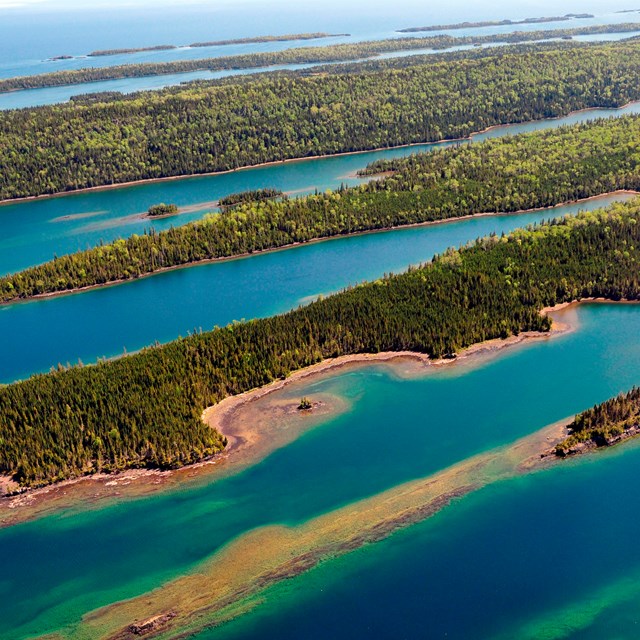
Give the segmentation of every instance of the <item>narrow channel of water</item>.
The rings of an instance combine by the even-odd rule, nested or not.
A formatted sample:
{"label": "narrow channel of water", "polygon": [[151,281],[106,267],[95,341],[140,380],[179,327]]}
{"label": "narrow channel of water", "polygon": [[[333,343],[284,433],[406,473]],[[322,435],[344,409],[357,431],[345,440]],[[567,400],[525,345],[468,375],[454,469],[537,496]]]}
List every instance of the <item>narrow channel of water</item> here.
{"label": "narrow channel of water", "polygon": [[[19,202],[0,206],[0,274],[14,272],[49,260],[55,255],[62,255],[143,231],[151,227],[159,230],[197,220],[212,209],[220,198],[231,193],[267,187],[273,187],[294,195],[335,188],[343,184],[357,184],[359,180],[352,176],[374,160],[400,157],[458,143],[448,142],[440,145],[426,144],[385,150],[283,163],[209,176],[179,179]],[[473,140],[481,141],[487,138],[559,127],[604,117],[615,117],[640,112],[640,101],[618,109],[590,109],[559,118],[496,127],[487,132],[474,135]],[[175,217],[152,221],[143,216],[150,206],[161,202],[175,203],[187,212]]]}
{"label": "narrow channel of water", "polygon": [[380,277],[386,273],[404,271],[409,265],[425,262],[435,254],[491,233],[499,234],[546,219],[574,213],[581,209],[595,209],[615,200],[630,197],[623,194],[572,205],[518,215],[478,217],[446,223],[336,239],[230,261],[204,264],[162,273],[122,284],[64,296],[42,299],[0,307],[0,336],[20,336],[20,340],[4,340],[0,362],[0,382],[10,382],[50,368],[60,363],[94,362],[100,357],[110,357],[137,350],[156,341],[166,342],[193,331],[206,330],[238,320],[270,316],[309,302],[321,295],[335,292],[351,284]]}
{"label": "narrow channel of water", "polygon": [[[309,384],[304,391],[309,397],[325,392],[348,398],[351,410],[310,431],[256,465],[230,477],[142,499],[121,502],[95,511],[61,514],[0,531],[0,560],[4,577],[0,582],[0,637],[13,640],[53,630],[102,605],[145,592],[194,568],[224,543],[256,527],[272,524],[296,524],[410,480],[428,475],[475,454],[505,444],[630,387],[640,379],[640,310],[637,306],[585,305],[576,309],[580,330],[557,338],[516,347],[479,366],[432,371],[423,378],[402,380],[380,364],[335,374]],[[396,537],[367,551],[368,562],[343,560],[323,574],[297,578],[287,596],[243,622],[235,637],[319,637],[350,632],[360,638],[370,619],[382,629],[416,629],[426,621],[419,608],[425,606],[436,637],[455,622],[458,639],[474,624],[493,625],[517,621],[519,616],[536,614],[541,604],[562,603],[618,574],[633,545],[610,546],[636,512],[623,504],[629,492],[615,492],[563,467],[539,490],[532,479],[520,480],[506,493],[501,489],[472,508],[456,504],[445,515],[444,524],[416,528],[406,535],[411,542],[408,554],[399,553],[409,544]],[[398,592],[390,601],[393,610],[405,612],[395,619],[378,620],[385,611],[378,592],[392,575]],[[578,586],[559,595],[570,579],[553,578],[553,571],[566,561]],[[341,605],[337,606],[356,573],[362,577]],[[533,486],[538,497],[535,508],[521,487]],[[579,555],[592,544],[594,553],[580,569]],[[518,603],[509,619],[498,611],[513,600]],[[580,483],[589,487],[576,502],[570,496]],[[423,577],[407,568],[413,562],[426,569]],[[487,547],[476,555],[470,551],[482,543]],[[525,592],[529,583],[531,598],[514,597]],[[456,588],[462,588],[460,602],[453,597]],[[587,526],[603,519],[598,530]],[[584,582],[587,564],[593,575]],[[480,595],[491,585],[484,604]],[[618,511],[626,513],[614,527]]]}

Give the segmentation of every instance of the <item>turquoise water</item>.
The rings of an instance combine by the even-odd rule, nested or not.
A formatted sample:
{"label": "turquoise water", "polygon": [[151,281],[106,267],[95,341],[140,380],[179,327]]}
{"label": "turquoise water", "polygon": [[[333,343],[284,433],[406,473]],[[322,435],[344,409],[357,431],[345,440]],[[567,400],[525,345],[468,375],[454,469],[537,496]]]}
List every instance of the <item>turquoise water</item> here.
{"label": "turquoise water", "polygon": [[[0,637],[10,640],[51,630],[79,619],[83,612],[113,601],[140,594],[195,566],[225,542],[253,528],[272,523],[295,524],[417,477],[425,476],[476,453],[506,443],[630,387],[640,376],[640,309],[631,306],[593,305],[579,308],[580,330],[556,339],[518,347],[477,368],[439,370],[419,379],[401,381],[381,365],[344,373],[310,385],[304,393],[335,392],[350,398],[352,410],[309,432],[242,473],[197,487],[109,506],[96,511],[55,516],[0,531],[0,563],[5,577],[0,582]],[[599,463],[573,466],[500,486],[459,503],[431,524],[421,526],[291,583],[291,592],[225,631],[233,637],[362,637],[369,626],[373,637],[415,637],[427,620],[435,638],[445,629],[461,639],[475,625],[488,628],[537,614],[546,602],[562,603],[615,578],[634,558],[632,543],[617,548],[612,542],[634,515],[634,491],[617,493],[589,476],[593,469],[609,473],[611,465]],[[590,556],[588,565],[577,562],[587,543],[607,552]],[[637,464],[614,466],[617,474],[632,474]],[[589,486],[587,497],[571,500],[578,487]],[[390,607],[382,607],[379,597],[386,590]],[[498,610],[513,605],[513,618]],[[567,550],[568,541],[576,541],[576,550]],[[636,520],[627,538],[633,540]]]}
{"label": "turquoise water", "polygon": [[488,487],[459,501],[433,519],[348,556],[326,563],[321,568],[271,590],[265,606],[225,627],[197,635],[198,640],[246,640],[267,638],[319,640],[330,637],[336,640],[367,637],[375,640],[420,638],[458,640],[633,640],[638,639],[640,554],[634,542],[640,534],[640,494],[635,490],[640,448],[633,446],[615,453]]}
{"label": "turquoise water", "polygon": [[[140,91],[155,90],[199,80],[211,80],[233,76],[285,70],[291,71],[338,63],[299,64],[278,65],[239,70],[209,71],[205,70],[192,72],[119,79],[43,88],[0,93],[0,110],[18,109],[68,102],[72,97],[88,93],[119,92],[126,94]],[[424,49],[392,52],[378,56],[386,59],[422,55],[438,54],[444,51],[458,51],[475,49],[474,45],[464,45],[449,48],[445,50]],[[178,59],[197,59],[231,54],[220,50],[228,47],[211,47],[213,48],[178,49],[179,52],[185,51],[192,55],[178,57]],[[576,40],[584,42],[615,41],[637,36],[640,32],[618,33],[577,36]],[[329,38],[325,40],[309,41],[314,46],[320,46],[343,42],[347,43],[359,41],[352,38]],[[110,66],[103,64],[94,65],[91,61],[95,58],[80,58],[75,60],[73,65],[63,65],[70,68],[84,68],[94,66]],[[509,29],[499,28],[469,30],[473,32],[489,33],[493,32],[502,33],[533,25],[521,25]],[[121,64],[130,64],[134,62],[133,58],[144,58],[148,53],[126,56],[112,56],[121,60]],[[573,23],[545,23],[544,27],[549,29],[576,26],[583,21]],[[487,43],[481,48],[498,47],[509,43]],[[45,63],[56,66],[54,70],[59,70],[61,61]],[[462,37],[462,29],[449,32]],[[288,46],[306,46],[307,43],[297,42]],[[402,34],[386,34],[390,37],[396,37]],[[273,47],[273,51],[289,47]],[[596,19],[589,23],[600,24]],[[99,60],[111,60],[111,56]],[[351,63],[361,61],[352,59]],[[409,36],[417,34],[403,34]]]}
{"label": "turquoise water", "polygon": [[[424,145],[285,163],[215,175],[166,181],[13,203],[0,206],[0,274],[14,272],[49,260],[55,255],[62,255],[143,231],[151,227],[160,230],[179,225],[198,219],[211,210],[218,199],[230,193],[273,186],[293,195],[339,187],[341,183],[356,184],[359,180],[352,176],[374,160],[399,157],[457,143],[448,142],[441,145]],[[473,140],[481,141],[487,138],[539,130],[589,121],[601,117],[613,117],[640,112],[640,101],[619,109],[591,109],[561,118],[497,127],[488,132],[473,136]],[[171,202],[191,212],[153,222],[142,216],[150,206],[161,202]]]}
{"label": "turquoise water", "polygon": [[38,300],[0,307],[0,336],[20,335],[21,340],[5,340],[0,361],[0,382],[9,382],[63,363],[92,362],[101,356],[109,357],[137,350],[156,341],[166,342],[193,331],[206,330],[238,320],[268,316],[285,311],[358,282],[375,279],[386,273],[404,271],[409,265],[423,262],[448,248],[494,233],[506,232],[546,219],[602,206],[615,198],[608,197],[596,201],[519,215],[474,218],[437,225],[400,229],[388,232],[341,238],[236,260],[205,264],[158,274],[154,276],[77,294]]}

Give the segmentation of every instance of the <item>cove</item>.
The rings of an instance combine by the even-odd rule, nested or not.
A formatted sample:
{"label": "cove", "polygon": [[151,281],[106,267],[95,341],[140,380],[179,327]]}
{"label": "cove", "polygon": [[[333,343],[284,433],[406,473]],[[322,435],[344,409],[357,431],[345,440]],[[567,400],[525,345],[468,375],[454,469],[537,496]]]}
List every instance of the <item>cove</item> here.
{"label": "cove", "polygon": [[[67,254],[151,228],[161,230],[196,220],[213,209],[220,198],[231,193],[270,187],[295,195],[338,188],[342,184],[357,184],[359,180],[353,177],[356,172],[375,160],[400,157],[460,143],[454,140],[440,144],[427,144],[338,156],[302,160],[240,170],[230,173],[145,183],[135,185],[4,204],[0,208],[0,274],[10,273],[50,260],[55,255]],[[590,109],[559,118],[502,126],[472,136],[472,140],[481,141],[488,138],[554,128],[604,117],[614,117],[640,112],[640,101],[618,109]],[[178,216],[152,221],[143,216],[150,206],[161,202],[175,203],[186,212]]]}
{"label": "cove", "polygon": [[410,265],[427,261],[435,254],[491,233],[499,234],[546,219],[574,213],[581,209],[596,209],[614,200],[632,197],[628,194],[618,194],[581,203],[517,215],[483,216],[451,222],[341,238],[235,260],[211,263],[160,273],[150,277],[70,295],[41,299],[0,307],[0,335],[20,336],[20,340],[4,340],[0,362],[0,382],[10,382],[51,368],[59,363],[93,362],[102,357],[110,357],[141,349],[155,341],[166,342],[193,331],[206,330],[238,320],[274,315],[311,301],[320,295],[334,292],[352,284],[381,277],[386,273],[403,271]]}
{"label": "cove", "polygon": [[[637,306],[583,305],[566,312],[576,314],[579,329],[563,336],[515,347],[480,365],[435,370],[417,379],[401,379],[387,366],[362,367],[310,382],[305,395],[334,394],[348,399],[350,410],[311,430],[258,464],[235,475],[165,494],[117,503],[95,511],[63,513],[0,531],[0,558],[7,577],[0,582],[0,636],[11,640],[50,632],[78,621],[83,613],[115,601],[139,595],[191,570],[227,542],[255,528],[271,524],[294,525],[415,478],[424,477],[468,457],[505,444],[633,386],[640,374],[640,310]],[[237,637],[271,637],[269,624],[306,637],[307,627],[318,626],[308,637],[320,637],[343,624],[342,632],[362,633],[359,615],[385,612],[373,589],[384,587],[386,574],[378,581],[375,571],[412,575],[406,564],[436,567],[428,582],[420,570],[413,573],[423,586],[413,601],[406,591],[396,599],[431,607],[430,624],[453,619],[458,624],[473,625],[483,614],[491,623],[518,624],[551,598],[523,598],[510,621],[490,610],[491,597],[499,604],[524,590],[530,570],[548,582],[553,565],[540,561],[543,556],[558,560],[571,551],[557,541],[555,526],[559,518],[569,526],[593,502],[610,511],[617,506],[628,514],[619,521],[626,524],[633,516],[621,492],[606,500],[605,487],[577,478],[588,491],[585,501],[571,501],[576,485],[574,473],[597,466],[606,457],[596,456],[551,470],[483,491],[456,504],[435,519],[363,550],[295,579],[278,615],[270,605],[222,630]],[[497,583],[510,574],[521,580],[520,590],[489,591],[486,607],[470,598],[463,608],[454,598],[437,618],[448,584],[480,593],[494,577]],[[541,518],[516,489],[545,476],[554,480],[539,492],[538,506],[556,515]],[[358,589],[337,606],[349,584],[349,566],[362,576],[368,567],[356,564],[368,556],[371,580],[358,581]],[[605,553],[596,565],[615,579],[629,549],[620,547],[621,560],[612,564]],[[401,540],[417,540],[423,547],[402,565],[397,555],[408,543]],[[425,616],[408,612],[402,624],[424,625]],[[476,557],[470,550],[484,540],[494,552]],[[523,540],[534,540],[540,535],[540,548],[523,554]],[[492,497],[480,505],[478,518],[466,506],[488,494]],[[593,581],[576,582],[575,596],[596,586]],[[320,574],[326,591],[306,590]],[[581,552],[595,540],[585,527]],[[475,533],[482,524],[490,529],[481,536]],[[380,638],[387,627],[380,622]],[[558,589],[568,584],[558,579]]]}

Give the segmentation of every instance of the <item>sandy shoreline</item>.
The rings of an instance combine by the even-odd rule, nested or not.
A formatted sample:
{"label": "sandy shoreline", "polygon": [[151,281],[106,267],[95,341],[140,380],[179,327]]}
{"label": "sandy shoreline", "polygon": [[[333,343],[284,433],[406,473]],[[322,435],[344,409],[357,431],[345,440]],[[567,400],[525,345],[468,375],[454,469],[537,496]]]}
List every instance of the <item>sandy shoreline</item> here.
{"label": "sandy shoreline", "polygon": [[495,124],[470,134],[469,136],[431,141],[426,141],[355,151],[316,155],[272,161],[227,170],[144,179],[54,193],[0,200],[0,206],[34,200],[42,200],[98,191],[103,191],[140,185],[159,183],[167,181],[184,180],[195,178],[229,174],[277,165],[345,156],[351,156],[397,149],[428,145],[439,145],[451,142],[458,142],[471,140],[476,136],[484,134],[498,128],[508,128],[530,123],[553,121],[590,111],[617,110],[625,109],[634,104],[640,104],[640,101],[633,100],[618,107],[587,107],[570,112],[564,115],[512,123]]}
{"label": "sandy shoreline", "polygon": [[141,280],[165,273],[185,269],[212,264],[246,259],[252,257],[290,250],[295,248],[348,238],[353,238],[368,235],[386,233],[399,230],[449,224],[466,220],[487,217],[502,217],[547,211],[551,214],[554,210],[562,207],[595,201],[613,196],[628,196],[632,197],[640,196],[640,192],[629,190],[619,190],[573,201],[569,201],[557,204],[550,207],[543,207],[520,210],[509,212],[485,212],[455,217],[376,229],[312,239],[306,242],[296,242],[272,248],[222,257],[205,259],[187,263],[160,268],[133,278],[114,280],[106,283],[91,285],[74,289],[38,294],[24,298],[17,298],[6,301],[0,301],[0,307],[26,303],[38,300],[74,295],[90,291],[112,287]]}
{"label": "sandy shoreline", "polygon": [[[239,395],[229,397],[203,411],[202,418],[208,425],[219,430],[229,441],[224,451],[207,460],[175,470],[134,469],[114,474],[97,474],[67,480],[10,496],[0,497],[0,527],[6,527],[62,510],[95,508],[110,500],[142,497],[161,491],[191,486],[198,482],[210,481],[212,474],[223,477],[254,464],[279,447],[285,446],[304,432],[349,409],[348,403],[342,398],[318,396],[313,412],[297,412],[298,396],[280,398],[280,392],[293,391],[323,376],[329,376],[351,368],[382,364],[391,366],[396,374],[411,377],[444,367],[479,364],[497,355],[504,349],[533,341],[551,339],[576,328],[575,319],[571,318],[569,323],[556,320],[549,333],[526,332],[503,339],[495,339],[473,345],[461,352],[453,359],[431,360],[427,355],[408,351],[349,355],[323,361],[292,373],[289,377]],[[552,313],[580,303],[569,303],[542,311]],[[0,489],[9,484],[9,478],[0,476]]]}

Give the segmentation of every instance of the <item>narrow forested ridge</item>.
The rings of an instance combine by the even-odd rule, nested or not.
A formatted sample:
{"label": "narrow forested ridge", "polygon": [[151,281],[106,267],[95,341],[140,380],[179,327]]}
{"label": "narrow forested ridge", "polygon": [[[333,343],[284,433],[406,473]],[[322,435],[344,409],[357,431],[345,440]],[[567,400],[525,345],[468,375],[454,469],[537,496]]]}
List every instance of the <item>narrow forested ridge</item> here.
{"label": "narrow forested ridge", "polygon": [[635,388],[630,391],[608,400],[578,415],[569,426],[571,434],[567,439],[557,445],[555,451],[557,456],[564,457],[579,454],[592,448],[611,446],[640,433],[640,388]]}
{"label": "narrow forested ridge", "polygon": [[198,459],[221,448],[221,437],[201,423],[201,410],[229,395],[247,391],[324,358],[354,353],[411,350],[437,357],[451,354],[476,342],[529,330],[547,331],[551,320],[538,314],[542,307],[585,297],[638,299],[640,292],[640,205],[619,205],[499,238],[488,238],[459,251],[452,250],[423,267],[351,289],[280,316],[233,325],[98,365],[57,371],[0,389],[0,473],[9,474],[24,486],[34,486],[81,474],[138,466],[175,467]]}
{"label": "narrow forested ridge", "polygon": [[199,42],[192,43],[179,48],[177,45],[159,45],[135,48],[127,48],[96,50],[86,54],[90,57],[98,57],[129,54],[143,52],[168,50],[187,47],[192,48],[214,47],[243,44],[263,43],[270,42],[282,42],[298,40],[311,40],[342,36],[348,34],[331,34],[324,32],[314,32],[312,33],[305,33],[261,36],[231,39]]}
{"label": "narrow forested ridge", "polygon": [[356,66],[349,72],[307,76],[288,75],[231,82],[209,87],[195,87],[104,102],[75,103],[0,113],[0,199],[47,194],[145,179],[219,171],[271,161],[462,137],[492,125],[558,116],[583,107],[618,106],[640,97],[640,42],[577,47],[561,47],[518,53],[499,51],[495,55],[408,64],[377,70]]}
{"label": "narrow forested ridge", "polygon": [[[304,47],[272,52],[264,52],[212,58],[151,63],[127,64],[104,67],[89,67],[80,69],[59,71],[37,75],[0,79],[0,93],[18,90],[62,86],[108,80],[183,73],[205,70],[214,71],[250,69],[290,64],[311,64],[343,62],[378,56],[383,53],[424,49],[441,50],[463,46],[476,46],[503,43],[514,44],[560,38],[570,39],[574,36],[613,33],[631,33],[640,31],[640,23],[624,23],[608,25],[595,25],[581,28],[538,31],[518,31],[499,34],[464,36],[439,35],[426,37],[401,38],[335,45],[323,47]],[[137,51],[118,50],[106,52],[107,55]],[[217,43],[194,43],[195,47],[209,46]],[[161,46],[160,49],[168,49],[172,46]]]}
{"label": "narrow forested ridge", "polygon": [[640,190],[640,116],[629,116],[488,141],[371,165],[370,172],[393,171],[393,176],[358,187],[294,199],[275,201],[265,200],[280,194],[275,190],[260,190],[230,196],[220,202],[225,212],[200,221],[158,233],[152,231],[74,254],[60,257],[52,261],[0,279],[0,302],[103,284],[137,277],[170,267],[205,260],[244,254],[322,238],[488,212],[510,212],[553,205],[623,189]]}

